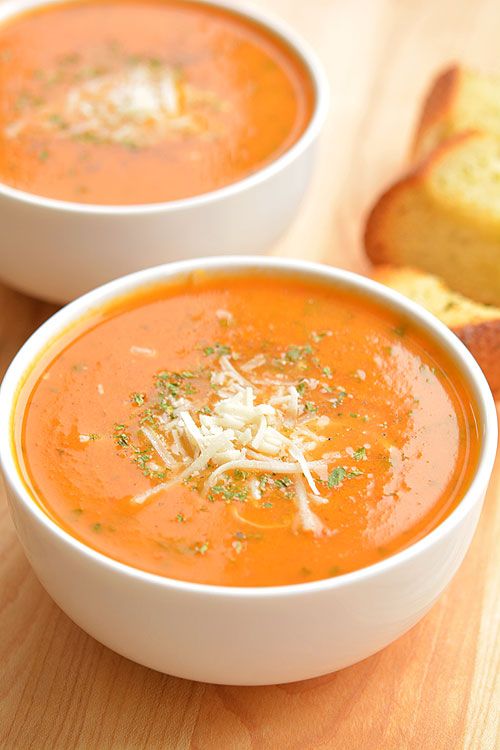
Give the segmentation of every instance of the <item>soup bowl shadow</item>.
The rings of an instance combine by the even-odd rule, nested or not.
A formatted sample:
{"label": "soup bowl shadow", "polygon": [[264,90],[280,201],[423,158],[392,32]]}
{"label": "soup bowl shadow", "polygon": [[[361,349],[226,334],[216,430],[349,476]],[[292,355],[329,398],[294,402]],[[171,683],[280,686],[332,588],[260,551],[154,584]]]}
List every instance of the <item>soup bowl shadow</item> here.
{"label": "soup bowl shadow", "polygon": [[[302,261],[252,257],[218,258],[173,263],[135,273],[98,288],[59,311],[31,336],[14,359],[0,388],[0,457],[10,508],[20,541],[42,585],[65,612],[90,635],[117,652],[141,664],[172,675],[207,682],[238,685],[258,685],[290,682],[319,676],[358,662],[392,642],[422,618],[455,574],[472,540],[493,466],[497,442],[497,416],[491,392],[477,363],[455,335],[424,309],[383,285],[349,272]],[[42,352],[70,326],[103,304],[150,284],[188,277],[192,272],[242,274],[253,270],[282,277],[297,277],[353,291],[413,321],[452,358],[477,406],[480,440],[479,460],[471,483],[453,512],[424,538],[391,557],[363,569],[334,578],[295,585],[239,588],[190,583],[150,574],[111,559],[73,538],[44,513],[21,479],[13,437],[13,419],[21,383]]]}
{"label": "soup bowl shadow", "polygon": [[[328,111],[329,87],[324,71],[315,54],[301,38],[284,23],[258,10],[226,0],[196,0],[207,5],[227,9],[259,25],[282,40],[302,62],[313,86],[314,102],[312,113],[305,131],[287,151],[253,173],[220,189],[180,200],[136,205],[95,205],[47,198],[0,183],[0,220],[2,227],[0,275],[3,281],[27,294],[57,303],[64,303],[113,278],[162,263],[196,257],[265,252],[285,231],[295,217],[311,176],[317,142]],[[27,10],[59,3],[67,0],[7,0],[0,5],[0,24]]]}

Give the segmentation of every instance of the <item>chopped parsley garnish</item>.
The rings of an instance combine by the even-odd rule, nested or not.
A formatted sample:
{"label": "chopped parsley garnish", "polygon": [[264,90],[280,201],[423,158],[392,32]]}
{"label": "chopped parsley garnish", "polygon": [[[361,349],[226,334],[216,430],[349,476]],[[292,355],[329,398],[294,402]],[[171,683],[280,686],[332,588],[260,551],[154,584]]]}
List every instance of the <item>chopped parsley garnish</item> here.
{"label": "chopped parsley garnish", "polygon": [[131,394],[131,395],[130,399],[133,405],[139,406],[143,405],[146,397],[144,393],[143,393],[136,392]]}
{"label": "chopped parsley garnish", "polygon": [[285,356],[288,361],[293,362],[297,362],[301,357],[301,349],[298,347],[290,347],[287,351]]}
{"label": "chopped parsley garnish", "polygon": [[301,347],[297,346],[293,346],[289,347],[285,354],[285,360],[291,363],[296,363],[303,359],[304,357],[313,353],[312,347],[308,344],[304,345],[306,346]]}
{"label": "chopped parsley garnish", "polygon": [[209,548],[209,546],[207,542],[202,542],[204,543],[196,543],[193,549],[196,554],[204,555],[206,554]]}
{"label": "chopped parsley garnish", "polygon": [[285,488],[285,489],[289,487],[292,483],[292,481],[288,476],[284,476],[274,480],[274,483],[276,487],[281,489]]}
{"label": "chopped parsley garnish", "polygon": [[366,448],[363,446],[354,451],[353,456],[354,460],[358,461],[363,459],[366,458]]}
{"label": "chopped parsley garnish", "polygon": [[114,429],[114,437],[116,444],[120,447],[127,447],[130,443],[130,439],[129,435],[125,431],[127,427],[123,424],[115,424]]}
{"label": "chopped parsley garnish", "polygon": [[152,469],[150,465],[149,465],[153,458],[152,452],[149,450],[143,450],[140,448],[134,446],[133,449],[132,461],[137,464],[137,465],[144,476],[154,478],[161,480],[165,479],[167,474],[167,470]]}
{"label": "chopped parsley garnish", "polygon": [[230,484],[226,485],[215,485],[210,491],[208,497],[209,501],[214,502],[217,496],[221,496],[225,502],[229,503],[233,501],[246,502],[248,494],[248,489],[238,489]]}
{"label": "chopped parsley garnish", "polygon": [[231,354],[231,349],[229,346],[218,343],[213,344],[215,345],[208,346],[203,348],[203,352],[205,356],[217,355],[219,357],[223,355],[227,355]]}
{"label": "chopped parsley garnish", "polygon": [[302,396],[304,393],[307,387],[307,381],[303,379],[297,384],[296,388],[297,392]]}
{"label": "chopped parsley garnish", "polygon": [[[153,410],[151,408],[147,408],[142,414],[140,420],[140,424],[142,425],[147,424],[151,424],[153,425],[155,423],[154,414]],[[168,411],[167,407],[162,411]]]}
{"label": "chopped parsley garnish", "polygon": [[259,478],[258,487],[258,488],[261,492],[263,491],[270,480],[270,477],[264,474]]}
{"label": "chopped parsley garnish", "polygon": [[335,487],[339,486],[341,482],[345,479],[347,472],[343,467],[337,467],[331,471],[328,477],[328,481],[327,483],[329,488]]}

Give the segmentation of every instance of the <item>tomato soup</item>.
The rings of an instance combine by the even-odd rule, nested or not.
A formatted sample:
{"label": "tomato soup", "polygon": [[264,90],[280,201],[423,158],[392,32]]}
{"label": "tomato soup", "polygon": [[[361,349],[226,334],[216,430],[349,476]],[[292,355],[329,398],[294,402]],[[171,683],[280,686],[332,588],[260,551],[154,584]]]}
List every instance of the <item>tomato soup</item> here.
{"label": "tomato soup", "polygon": [[45,354],[23,388],[18,408],[17,442],[20,465],[28,487],[48,515],[75,538],[118,561],[161,575],[188,581],[233,586],[261,586],[298,583],[340,575],[380,561],[423,537],[443,520],[461,499],[476,465],[479,444],[474,407],[459,372],[438,346],[410,322],[353,293],[294,278],[256,275],[233,277],[194,276],[179,283],[150,288],[118,301],[80,323]]}
{"label": "tomato soup", "polygon": [[0,181],[19,189],[51,198],[97,204],[139,204],[179,199],[211,191],[243,178],[270,163],[293,145],[305,130],[312,113],[314,94],[310,77],[302,61],[280,38],[245,17],[207,4],[177,0],[86,0],[49,6],[19,15],[0,25]]}

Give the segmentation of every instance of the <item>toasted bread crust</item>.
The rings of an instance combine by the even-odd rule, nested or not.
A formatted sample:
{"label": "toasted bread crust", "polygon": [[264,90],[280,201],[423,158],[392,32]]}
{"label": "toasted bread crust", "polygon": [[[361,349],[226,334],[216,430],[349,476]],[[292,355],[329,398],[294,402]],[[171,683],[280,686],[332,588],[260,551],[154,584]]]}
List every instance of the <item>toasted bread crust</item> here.
{"label": "toasted bread crust", "polygon": [[375,264],[397,264],[397,260],[391,256],[391,249],[388,243],[388,233],[385,229],[388,216],[392,207],[405,192],[424,184],[427,177],[434,167],[452,151],[460,146],[469,139],[480,138],[481,134],[474,131],[469,131],[455,135],[443,142],[429,154],[414,165],[403,176],[395,182],[383,193],[370,210],[366,222],[364,236],[364,245],[367,256]]}
{"label": "toasted bread crust", "polygon": [[[364,241],[367,256],[376,265],[373,274],[375,279],[425,304],[446,323],[468,348],[476,359],[486,376],[495,396],[500,399],[500,309],[494,308],[473,309],[471,296],[465,297],[463,303],[455,302],[450,288],[436,276],[428,275],[440,284],[434,297],[425,297],[415,285],[418,281],[417,275],[428,273],[405,265],[404,256],[399,250],[404,242],[404,230],[395,230],[397,215],[401,216],[426,200],[424,190],[427,180],[433,176],[433,170],[440,165],[441,161],[470,139],[485,137],[480,132],[471,130],[450,136],[450,126],[464,76],[464,70],[458,65],[451,65],[436,77],[427,93],[416,129],[411,150],[413,164],[403,176],[386,189],[369,212],[365,226]],[[456,316],[446,311],[448,302],[459,305],[461,314]],[[419,266],[419,256],[412,252],[412,263]],[[428,209],[432,221],[432,203]]]}
{"label": "toasted bread crust", "polygon": [[[498,318],[489,320],[476,320],[469,323],[457,325],[451,325],[450,329],[459,337],[475,358],[483,371],[496,398],[500,398],[500,310],[498,310]],[[411,285],[417,277],[428,278],[436,278],[410,267],[399,267],[385,265],[373,267],[372,277],[377,281],[404,293],[408,284],[408,297],[412,298]],[[447,289],[445,285],[439,290],[444,302],[447,298]],[[416,300],[421,302],[421,298]]]}
{"label": "toasted bread crust", "polygon": [[477,361],[484,373],[487,379],[493,393],[496,398],[500,398],[500,319],[494,320],[457,327],[451,329],[462,341],[467,347]]}
{"label": "toasted bread crust", "polygon": [[[461,71],[459,65],[453,65],[441,72],[434,80],[425,97],[420,117],[413,140],[410,155],[414,158],[436,146],[442,139],[445,119],[452,109],[460,83]],[[434,129],[435,136],[431,135]],[[432,141],[429,145],[428,141]]]}

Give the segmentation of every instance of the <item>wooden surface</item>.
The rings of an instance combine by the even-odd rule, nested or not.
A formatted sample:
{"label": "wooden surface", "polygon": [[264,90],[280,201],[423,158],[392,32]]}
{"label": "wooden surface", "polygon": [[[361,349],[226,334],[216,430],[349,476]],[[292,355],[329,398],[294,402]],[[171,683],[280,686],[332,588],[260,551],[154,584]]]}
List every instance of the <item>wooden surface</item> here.
{"label": "wooden surface", "polygon": [[[54,605],[35,578],[18,543],[2,495],[0,503],[0,750],[92,748],[231,750],[334,749],[344,750],[469,749],[489,750],[499,746],[498,727],[499,605],[500,469],[498,465],[473,546],[455,580],[428,616],[408,634],[379,654],[337,674],[299,684],[262,688],[230,688],[191,683],[155,673],[121,658],[87,636]],[[275,251],[283,254],[328,260],[345,267],[363,270],[359,237],[363,213],[376,192],[402,162],[419,99],[433,71],[455,58],[492,69],[499,66],[500,2],[492,0],[260,0],[296,26],[311,41],[327,67],[332,89],[332,107],[314,183],[296,223]],[[0,286],[0,366],[3,370],[24,339],[53,309]]]}

